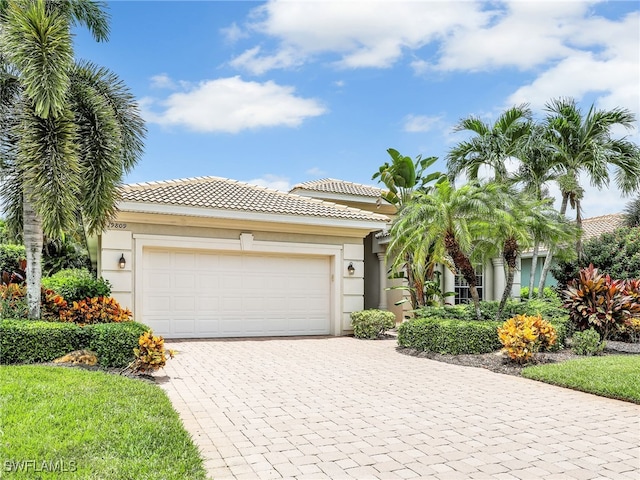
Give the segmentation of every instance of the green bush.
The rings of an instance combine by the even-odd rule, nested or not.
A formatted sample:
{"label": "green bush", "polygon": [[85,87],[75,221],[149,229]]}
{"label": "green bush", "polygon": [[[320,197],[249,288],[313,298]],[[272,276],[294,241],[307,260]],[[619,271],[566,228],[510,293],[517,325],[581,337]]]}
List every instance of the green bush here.
{"label": "green bush", "polygon": [[579,355],[586,355],[591,356],[599,354],[606,348],[606,342],[602,341],[599,333],[595,329],[591,328],[580,332],[576,332],[572,338],[572,350]]}
{"label": "green bush", "polygon": [[134,322],[126,322],[124,323],[110,323],[89,325],[84,328],[89,328],[91,332],[88,348],[96,353],[100,365],[107,367],[124,367],[134,360],[135,356],[133,351],[138,345],[139,337],[150,329],[145,325]]}
{"label": "green bush", "polygon": [[[551,287],[544,287],[543,292],[543,299],[559,299],[559,295],[555,289]],[[529,287],[525,286],[520,289],[520,295],[523,300],[527,300],[529,295]],[[536,287],[534,287],[534,293],[533,298],[537,298],[538,293],[539,289]]]}
{"label": "green bush", "polygon": [[398,327],[398,342],[400,346],[414,348],[418,350],[446,354],[476,354],[492,352],[501,348],[501,344],[498,339],[497,329],[501,322],[491,321],[472,321],[419,318],[407,321]]}
{"label": "green bush", "polygon": [[83,327],[76,324],[27,320],[5,320],[0,320],[0,364],[47,362],[73,351],[83,349],[93,350],[97,354],[100,364],[105,367],[124,367],[134,359],[133,348],[137,347],[140,335],[149,329],[146,325],[133,322],[89,325]]}
{"label": "green bush", "polygon": [[0,320],[0,362],[4,364],[21,363],[33,363],[50,361],[72,351],[84,348],[89,341],[89,332],[75,324],[27,320]]}
{"label": "green bush", "polygon": [[429,306],[423,307],[415,311],[415,318],[439,319],[475,320],[473,308],[469,308],[469,306],[465,304],[459,304],[461,305],[449,306]]}
{"label": "green bush", "polygon": [[365,339],[375,339],[380,337],[385,331],[395,327],[395,316],[392,312],[374,309],[359,311],[350,313],[355,337]]}
{"label": "green bush", "polygon": [[21,245],[5,244],[0,244],[0,271],[6,271],[10,273],[20,269],[20,260],[26,258],[25,246]]}
{"label": "green bush", "polygon": [[99,296],[109,297],[111,293],[111,286],[109,282],[102,278],[96,279],[87,269],[68,269],[62,270],[51,276],[42,279],[42,285],[45,289],[49,289],[54,291],[61,296],[68,302],[78,301],[86,298],[101,297]]}

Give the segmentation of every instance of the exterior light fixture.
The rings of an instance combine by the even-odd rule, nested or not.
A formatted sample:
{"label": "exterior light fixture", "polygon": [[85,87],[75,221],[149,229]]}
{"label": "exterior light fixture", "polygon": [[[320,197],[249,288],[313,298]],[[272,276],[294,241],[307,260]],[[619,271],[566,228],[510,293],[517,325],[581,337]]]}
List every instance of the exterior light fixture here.
{"label": "exterior light fixture", "polygon": [[126,261],[124,255],[125,254],[122,254],[119,260],[118,265],[120,269],[124,269],[126,266]]}
{"label": "exterior light fixture", "polygon": [[353,275],[355,272],[355,268],[353,264],[353,262],[350,262],[347,268],[349,275]]}

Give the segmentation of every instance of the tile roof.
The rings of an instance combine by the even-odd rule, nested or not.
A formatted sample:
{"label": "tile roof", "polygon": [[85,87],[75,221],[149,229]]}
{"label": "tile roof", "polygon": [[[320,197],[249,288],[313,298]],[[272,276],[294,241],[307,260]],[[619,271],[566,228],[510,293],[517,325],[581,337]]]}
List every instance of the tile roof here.
{"label": "tile roof", "polygon": [[316,199],[283,192],[224,178],[209,176],[125,185],[120,188],[121,202],[130,202],[206,208],[259,213],[370,221],[389,221],[386,216]]}
{"label": "tile roof", "polygon": [[583,219],[583,239],[585,240],[602,235],[602,234],[611,232],[618,228],[623,226],[624,219],[624,215],[620,213],[615,214],[611,214],[588,218]]}
{"label": "tile roof", "polygon": [[291,191],[299,189],[331,193],[343,194],[370,197],[378,198],[384,190],[377,187],[375,187],[336,179],[327,178],[318,180],[306,182],[295,185]]}

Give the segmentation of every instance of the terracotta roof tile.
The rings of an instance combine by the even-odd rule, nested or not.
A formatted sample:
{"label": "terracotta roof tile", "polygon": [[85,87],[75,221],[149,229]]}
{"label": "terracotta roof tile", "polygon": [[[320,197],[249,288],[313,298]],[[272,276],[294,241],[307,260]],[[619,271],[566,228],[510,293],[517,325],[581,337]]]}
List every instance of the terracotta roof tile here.
{"label": "terracotta roof tile", "polygon": [[623,226],[624,218],[623,214],[618,213],[616,214],[611,214],[594,217],[583,219],[583,239],[585,240],[602,235],[602,234],[611,232],[618,228]]}
{"label": "terracotta roof tile", "polygon": [[375,187],[336,179],[326,178],[319,180],[301,183],[294,186],[291,191],[294,191],[298,189],[322,192],[343,194],[378,198],[384,190],[377,187]]}
{"label": "terracotta roof tile", "polygon": [[270,189],[220,177],[198,177],[174,180],[133,184],[121,187],[121,201],[132,202],[197,207],[274,214],[286,214],[302,216],[371,221],[389,221],[386,216],[368,212],[354,208]]}

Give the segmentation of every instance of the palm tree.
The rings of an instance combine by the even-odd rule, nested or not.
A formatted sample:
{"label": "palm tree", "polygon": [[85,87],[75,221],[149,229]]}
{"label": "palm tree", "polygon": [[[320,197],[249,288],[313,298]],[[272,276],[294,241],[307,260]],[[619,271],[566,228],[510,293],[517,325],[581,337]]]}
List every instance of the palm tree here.
{"label": "palm tree", "polygon": [[[565,215],[569,203],[576,211],[576,224],[578,231],[576,238],[576,253],[580,256],[582,252],[581,240],[582,232],[581,200],[584,190],[580,183],[580,174],[588,176],[591,185],[600,189],[608,187],[611,177],[609,168],[613,166],[613,177],[616,185],[625,196],[640,189],[640,147],[625,138],[617,139],[612,137],[613,127],[633,128],[635,117],[629,110],[621,108],[609,110],[598,110],[592,104],[585,116],[574,99],[562,98],[550,101],[546,107],[548,113],[545,122],[547,140],[552,150],[552,161],[560,173],[558,180],[561,192],[561,203],[560,214]],[[539,285],[538,295],[541,296],[553,255],[553,246],[549,246]]]}
{"label": "palm tree", "polygon": [[451,259],[444,264],[452,264],[468,283],[477,318],[481,318],[479,295],[477,289],[474,261],[483,258],[482,251],[476,248],[475,242],[483,232],[487,232],[487,224],[495,217],[494,200],[498,188],[497,184],[468,184],[458,189],[454,187],[450,180],[446,179],[435,184],[429,192],[416,192],[412,200],[405,205],[391,229],[392,239],[402,238],[404,243],[399,249],[408,249],[410,245],[424,243],[432,245],[435,258],[440,260],[446,255]]}
{"label": "palm tree", "polygon": [[[552,163],[552,154],[551,149],[548,145],[544,136],[545,131],[541,125],[533,124],[526,140],[521,147],[518,157],[520,161],[519,168],[510,178],[510,182],[521,186],[523,193],[539,202],[549,198],[547,183],[557,180],[558,174]],[[529,224],[534,239],[529,280],[529,288],[528,299],[533,298],[538,256],[541,244],[549,245],[559,240],[548,229],[548,222],[546,218],[536,217],[542,221]]]}
{"label": "palm tree", "polygon": [[0,124],[3,128],[0,165],[3,190],[3,201],[8,223],[15,230],[21,230],[27,253],[27,294],[30,318],[40,318],[41,258],[44,233],[50,238],[58,238],[82,221],[89,233],[98,233],[115,214],[119,185],[123,176],[133,168],[142,152],[145,128],[134,99],[120,79],[109,71],[89,63],[75,63],[73,56],[71,25],[77,23],[87,26],[97,41],[105,40],[108,34],[107,16],[103,4],[85,0],[51,2],[43,0],[9,0],[0,4]]}
{"label": "palm tree", "polygon": [[[415,161],[409,157],[401,155],[397,150],[390,148],[387,151],[391,158],[391,164],[385,162],[373,176],[372,179],[379,179],[389,190],[382,193],[382,198],[393,205],[401,212],[404,205],[410,202],[416,191],[427,191],[431,183],[445,177],[439,172],[433,172],[427,175],[425,171],[437,161],[437,157],[422,158],[419,155]],[[392,270],[401,271],[406,275],[407,286],[413,310],[424,306],[428,300],[425,296],[425,286],[427,281],[432,279],[435,266],[435,262],[431,253],[431,246],[422,243],[418,244],[405,245],[404,240],[396,237],[387,251],[387,258],[393,258]],[[399,245],[403,246],[401,255]]]}
{"label": "palm tree", "polygon": [[461,173],[465,173],[469,180],[477,180],[480,167],[485,166],[491,168],[494,173],[494,180],[499,181],[506,180],[508,173],[505,162],[510,158],[518,157],[519,149],[529,134],[531,126],[530,122],[531,111],[525,104],[511,108],[502,113],[492,126],[473,116],[461,120],[455,127],[453,131],[469,131],[475,134],[470,140],[461,142],[447,154],[447,166],[449,177],[453,180]]}

